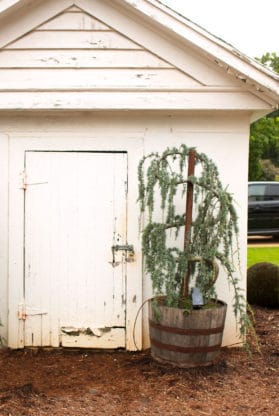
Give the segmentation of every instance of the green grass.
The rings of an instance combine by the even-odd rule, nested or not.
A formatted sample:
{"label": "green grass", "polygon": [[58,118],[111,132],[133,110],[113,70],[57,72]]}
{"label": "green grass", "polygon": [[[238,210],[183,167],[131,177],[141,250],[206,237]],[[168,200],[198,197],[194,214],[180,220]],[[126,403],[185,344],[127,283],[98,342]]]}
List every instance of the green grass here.
{"label": "green grass", "polygon": [[268,262],[273,263],[279,266],[279,247],[250,247],[249,249],[248,247],[247,264],[247,269],[251,266],[256,263],[263,262]]}

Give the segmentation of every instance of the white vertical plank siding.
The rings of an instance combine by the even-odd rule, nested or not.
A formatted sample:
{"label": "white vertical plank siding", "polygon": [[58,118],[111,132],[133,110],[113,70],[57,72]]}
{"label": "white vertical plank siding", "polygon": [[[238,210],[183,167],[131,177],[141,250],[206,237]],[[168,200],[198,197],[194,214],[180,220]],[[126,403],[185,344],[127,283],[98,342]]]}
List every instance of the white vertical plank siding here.
{"label": "white vertical plank siding", "polygon": [[0,133],[0,163],[1,167],[0,184],[1,199],[0,210],[0,321],[2,325],[0,327],[0,337],[2,337],[6,340],[7,323],[8,295],[8,220],[9,216],[8,211],[8,194],[9,172],[9,139],[8,135]]}
{"label": "white vertical plank siding", "polygon": [[25,208],[26,216],[25,298],[27,315],[25,323],[25,345],[61,345],[83,347],[112,348],[125,346],[126,275],[125,270],[125,258],[120,252],[117,256],[117,265],[112,264],[112,252],[111,248],[113,244],[126,244],[126,195],[127,167],[126,154],[122,153],[31,152],[27,152],[26,160],[27,183]]}
{"label": "white vertical plank siding", "polygon": [[[10,149],[10,213],[10,236],[9,255],[10,259],[9,306],[9,347],[18,349],[24,345],[22,328],[24,321],[18,317],[19,306],[24,300],[22,291],[23,279],[23,262],[22,257],[24,244],[23,237],[23,193],[20,173],[24,167],[24,153],[34,151],[79,151],[88,150],[101,152],[126,150],[129,156],[129,189],[128,208],[129,218],[127,230],[128,234],[127,242],[135,246],[135,261],[124,265],[127,269],[126,330],[126,349],[134,350],[133,331],[136,315],[145,299],[151,296],[151,286],[148,276],[142,278],[139,224],[139,214],[137,204],[137,167],[143,152],[161,151],[167,146],[177,146],[182,142],[201,149],[217,162],[224,183],[228,184],[237,202],[237,207],[245,206],[247,202],[247,191],[243,178],[247,174],[246,167],[249,133],[249,114],[230,114],[222,113],[222,117],[216,111],[201,116],[197,113],[164,115],[159,113],[151,114],[130,114],[128,118],[125,113],[76,113],[52,114],[38,113],[32,115],[20,114],[8,115],[0,119],[1,130],[7,132],[11,138]],[[238,341],[235,330],[235,322],[231,305],[231,297],[226,284],[218,289],[218,295],[230,305],[225,334],[224,345],[232,344]],[[241,272],[245,277],[246,255],[246,235],[247,219],[245,215],[240,215]],[[141,346],[141,329],[143,329],[145,347],[147,347],[147,321],[139,316],[135,328],[136,345]],[[63,345],[73,344],[77,338],[82,340],[83,345],[88,345],[88,336],[63,336]],[[231,173],[237,159],[244,173],[241,179]],[[45,182],[44,177],[27,178],[27,182]],[[27,186],[27,194],[46,185]],[[39,305],[29,303],[29,313],[38,311]],[[52,344],[62,335],[58,329],[53,336]],[[104,340],[108,332],[97,338]],[[245,290],[245,278],[240,283]],[[110,163],[105,163],[103,168],[107,170]],[[56,296],[55,289],[51,295]],[[103,192],[99,192],[99,200]],[[227,143],[234,143],[233,147]],[[63,296],[68,296],[66,291]]]}
{"label": "white vertical plank siding", "polygon": [[[140,348],[142,340],[140,316],[134,332],[134,320],[142,302],[142,280],[140,238],[138,231],[138,211],[134,208],[137,197],[137,187],[130,185],[129,190],[129,198],[126,198],[127,186],[126,182],[128,175],[132,185],[137,182],[137,172],[135,168],[143,152],[142,137],[132,129],[126,130],[128,119],[122,120],[119,124],[110,118],[98,125],[91,124],[91,115],[82,120],[68,114],[59,128],[54,119],[48,124],[49,117],[36,116],[20,139],[12,134],[10,143],[9,234],[9,334],[6,327],[2,328],[10,348],[19,348],[36,343],[40,345],[110,348],[124,347],[131,351],[135,349],[134,338]],[[87,258],[87,265],[80,259],[85,268],[91,269],[95,251],[91,238],[83,231],[85,246],[83,252],[79,253],[60,231],[66,228],[78,239],[82,227],[76,228],[77,217],[68,222],[63,218],[59,221],[59,212],[54,207],[62,207],[61,197],[70,202],[69,192],[73,192],[72,203],[79,199],[79,204],[86,206],[73,215],[81,216],[80,220],[98,221],[95,227],[100,249],[105,245],[106,254],[104,264],[96,275],[104,295],[109,297],[112,302],[98,299],[99,312],[94,312],[94,294],[89,287],[87,292],[78,285],[86,274],[81,267],[78,275],[79,281],[75,283],[75,277],[62,276],[60,260],[67,265],[69,270],[75,270],[74,258]],[[38,155],[55,153],[88,157],[93,156],[105,159],[101,162],[84,163],[78,162],[82,166],[77,170],[76,159],[72,160],[67,172],[65,162],[49,164],[42,161],[29,163],[36,149]],[[112,266],[112,245],[123,241],[134,245],[135,251],[134,261],[128,263],[120,250],[116,256],[117,267]],[[94,210],[86,211],[91,189],[87,182],[89,179],[95,186],[96,202],[102,213],[96,217]],[[110,205],[113,219],[108,241],[104,242],[102,237],[109,221],[103,222]],[[37,273],[42,267],[41,262],[44,262],[43,271],[45,278],[41,284],[34,282],[34,291],[28,292],[28,280],[37,279]],[[2,129],[14,128],[18,121],[20,132],[25,131],[27,118],[16,116],[9,127],[1,125]],[[66,279],[61,295],[58,280],[49,280],[54,272]],[[74,175],[79,177],[78,172],[89,172],[88,178],[79,184]],[[106,282],[113,282],[109,287],[114,289],[114,298],[105,291]],[[56,188],[66,182],[60,197],[55,198]],[[46,190],[49,175],[55,185],[50,192]],[[23,189],[23,173],[26,159],[26,189]],[[78,301],[74,299],[70,289],[75,284]],[[74,133],[75,128],[68,126],[72,122],[81,128],[78,134]],[[79,335],[67,332],[73,327],[80,331]],[[63,250],[68,253],[66,258],[62,256],[54,257]],[[111,206],[112,195],[116,196],[116,202]],[[28,239],[31,234],[36,237],[37,241]],[[51,130],[56,124],[60,132]],[[1,281],[5,279],[5,270],[0,277]],[[129,223],[126,231],[126,211]],[[58,171],[57,176],[53,173],[55,165]],[[87,332],[90,327],[95,336]],[[103,118],[100,113],[95,121]],[[98,260],[105,257],[98,253]],[[26,258],[22,257],[26,246]],[[65,176],[60,172],[64,166]],[[56,248],[51,254],[50,246]],[[49,288],[50,297],[45,297]],[[60,313],[60,304],[65,313]],[[42,127],[46,120],[48,127]],[[69,211],[70,203],[64,209]],[[97,323],[97,317],[104,319]],[[48,134],[45,138],[42,130]],[[28,261],[34,255],[33,262]],[[39,129],[35,135],[36,125]],[[34,204],[29,204],[34,198]],[[8,238],[7,233],[2,238]],[[125,317],[123,326],[123,312]],[[49,193],[48,197],[43,195]]]}

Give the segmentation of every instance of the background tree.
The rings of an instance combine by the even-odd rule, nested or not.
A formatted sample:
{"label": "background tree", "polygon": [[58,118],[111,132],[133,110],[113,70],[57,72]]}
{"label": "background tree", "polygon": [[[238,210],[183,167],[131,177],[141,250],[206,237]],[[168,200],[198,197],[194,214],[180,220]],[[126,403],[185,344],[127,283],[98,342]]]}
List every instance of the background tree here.
{"label": "background tree", "polygon": [[[266,180],[275,180],[279,175],[279,113],[278,110],[252,123],[250,133],[249,164],[249,181]],[[266,53],[260,58],[255,58],[260,62],[265,65],[270,69],[278,73],[279,73],[279,57],[274,53]]]}
{"label": "background tree", "polygon": [[260,58],[256,58],[256,60],[257,60],[271,69],[275,72],[279,73],[279,56],[276,55],[276,53],[266,53]]}

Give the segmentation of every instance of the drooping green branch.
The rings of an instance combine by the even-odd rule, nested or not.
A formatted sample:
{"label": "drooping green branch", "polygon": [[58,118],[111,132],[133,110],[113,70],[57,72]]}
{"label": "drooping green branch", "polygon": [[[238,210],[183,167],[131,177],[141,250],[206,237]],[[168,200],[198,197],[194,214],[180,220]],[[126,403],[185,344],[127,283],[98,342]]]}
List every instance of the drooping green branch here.
{"label": "drooping green branch", "polygon": [[[247,317],[243,294],[239,286],[239,280],[235,277],[234,254],[234,248],[237,243],[238,225],[238,218],[234,207],[232,195],[224,188],[220,180],[218,169],[212,160],[202,153],[195,152],[196,174],[191,176],[187,177],[187,164],[189,152],[194,149],[183,144],[178,148],[167,148],[162,154],[152,153],[142,159],[138,167],[139,189],[139,200],[141,211],[148,211],[147,224],[143,232],[142,240],[146,271],[150,274],[154,292],[158,294],[166,293],[168,305],[178,305],[185,274],[189,269],[191,273],[189,285],[199,285],[206,300],[216,296],[213,285],[213,265],[216,260],[223,266],[227,273],[228,278],[234,290],[234,310],[240,325],[240,333],[244,334]],[[184,201],[182,204],[182,213],[177,213],[178,199],[185,200],[186,192],[188,183],[192,183],[194,191],[194,213],[191,226],[191,239],[185,248],[178,242],[174,244],[174,237],[178,238],[184,229],[185,222]],[[158,209],[161,210],[161,218],[158,222]],[[199,257],[199,262],[192,261]],[[176,232],[172,235],[172,228]]]}

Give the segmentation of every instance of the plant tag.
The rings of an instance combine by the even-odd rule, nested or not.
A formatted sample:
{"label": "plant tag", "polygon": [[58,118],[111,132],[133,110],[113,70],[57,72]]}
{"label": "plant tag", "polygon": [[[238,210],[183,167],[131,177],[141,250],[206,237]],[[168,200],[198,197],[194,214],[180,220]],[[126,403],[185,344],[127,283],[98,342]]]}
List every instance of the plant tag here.
{"label": "plant tag", "polygon": [[203,296],[201,291],[200,288],[196,287],[194,287],[191,292],[192,300],[193,307],[199,307],[204,305]]}

